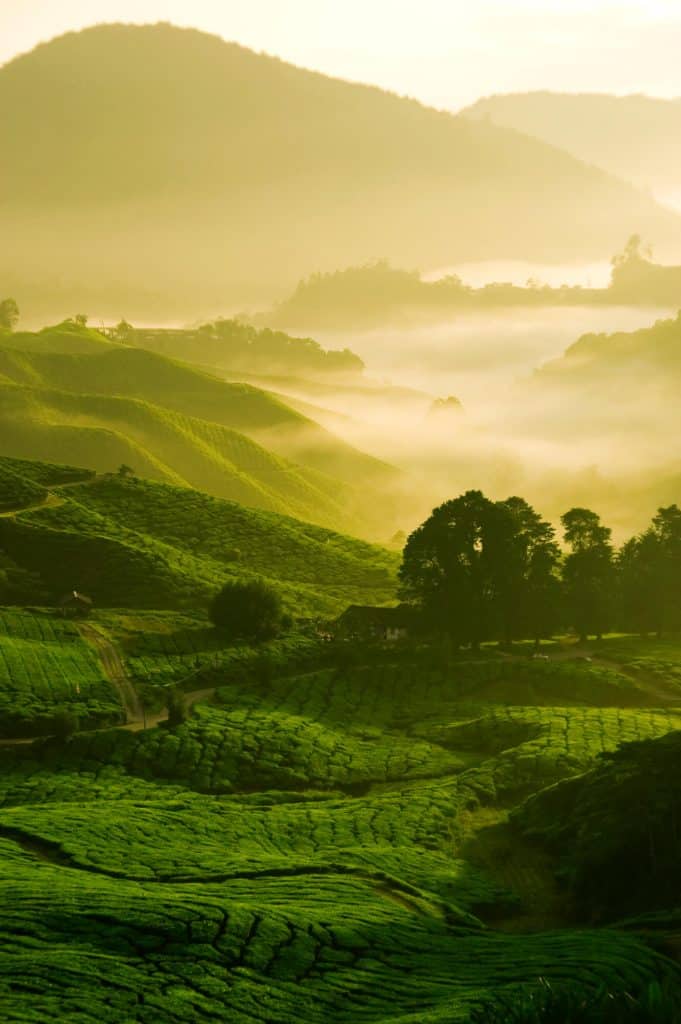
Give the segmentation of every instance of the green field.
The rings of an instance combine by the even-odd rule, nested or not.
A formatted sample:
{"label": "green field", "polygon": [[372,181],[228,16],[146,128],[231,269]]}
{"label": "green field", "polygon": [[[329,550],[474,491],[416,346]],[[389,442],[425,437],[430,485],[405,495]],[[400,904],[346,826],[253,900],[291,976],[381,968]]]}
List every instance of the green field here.
{"label": "green field", "polygon": [[0,349],[0,426],[3,454],[26,459],[63,460],[101,472],[115,470],[124,463],[144,477],[192,487],[251,506],[276,511],[330,527],[369,536],[391,536],[395,511],[384,490],[398,483],[398,471],[348,445],[273,394],[244,383],[228,383],[197,368],[150,351],[114,344],[97,332],[66,323],[34,334],[23,333],[3,337]]}
{"label": "green field", "polygon": [[100,607],[171,608],[204,612],[211,596],[229,577],[265,576],[275,582],[292,614],[327,616],[340,613],[349,603],[389,603],[395,597],[397,556],[381,548],[286,517],[246,507],[183,488],[109,476],[51,493],[58,499],[40,508],[0,519],[0,544],[19,565],[39,573],[56,599],[73,588],[90,595]]}
{"label": "green field", "polygon": [[29,736],[52,731],[54,716],[66,711],[77,714],[84,727],[117,722],[123,718],[121,704],[96,655],[82,638],[74,624],[46,615],[33,615],[0,608],[0,736]]}
{"label": "green field", "polygon": [[[589,878],[615,879],[624,848],[644,862],[652,822],[657,857],[676,858],[676,839],[663,840],[678,809],[673,759],[681,739],[679,640],[607,636],[588,658],[567,640],[546,643],[538,660],[528,644],[453,654],[425,641],[400,644],[324,642],[316,627],[352,603],[395,602],[397,556],[378,547],[300,521],[172,485],[4,459],[5,472],[36,490],[27,506],[0,516],[0,544],[18,569],[39,574],[54,607],[0,608],[0,1007],[7,1022],[224,1022],[375,1024],[480,1024],[491,1005],[531,999],[547,985],[634,995],[657,983],[680,990],[674,910],[646,875],[630,870],[633,897],[627,902],[614,882],[594,887]],[[278,589],[291,620],[280,635],[256,647],[231,642],[207,621],[207,601],[225,579],[264,577]],[[61,595],[76,588],[95,600],[87,620],[67,620],[54,611]],[[166,710],[169,692],[183,691],[188,717],[170,728]],[[604,819],[625,846],[603,844],[598,823]],[[620,926],[617,907],[638,916]]]}
{"label": "green field", "polygon": [[[518,890],[509,885],[510,868],[487,857],[489,823],[550,781],[575,776],[626,739],[661,736],[681,725],[675,709],[647,707],[627,675],[578,662],[549,664],[490,656],[456,659],[444,668],[415,653],[396,660],[387,650],[371,666],[297,673],[286,669],[287,652],[279,645],[279,673],[261,682],[235,671],[235,655],[212,668],[216,694],[179,729],[105,730],[0,751],[0,885],[5,891],[2,931],[13,952],[0,958],[0,991],[6,1020],[194,1021],[425,1022],[467,1021],[472,1011],[518,986],[531,989],[545,979],[634,992],[652,978],[675,977],[675,966],[627,931],[574,928],[557,919],[549,931],[524,927],[526,886],[545,884],[529,863]],[[200,621],[164,612],[105,614],[99,625],[117,638],[134,679],[168,679],[214,650]],[[7,616],[6,632],[54,641],[56,627],[17,614]],[[523,707],[512,702],[530,686],[564,702],[582,694],[582,703]],[[490,687],[506,691],[508,702],[483,697]],[[501,930],[494,925],[499,913],[512,924]],[[583,701],[593,684],[594,704]]]}

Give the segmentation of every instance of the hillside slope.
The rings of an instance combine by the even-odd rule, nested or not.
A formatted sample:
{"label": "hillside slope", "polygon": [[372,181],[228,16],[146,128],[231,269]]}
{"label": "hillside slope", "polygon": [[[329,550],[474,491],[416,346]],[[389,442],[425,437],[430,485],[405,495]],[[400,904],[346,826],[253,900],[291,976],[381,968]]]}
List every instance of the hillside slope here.
{"label": "hillside slope", "polygon": [[642,193],[544,143],[506,129],[426,108],[413,100],[306,71],[196,31],[169,27],[108,25],[55,39],[0,68],[0,119],[5,127],[0,193],[4,239],[0,274],[21,304],[71,313],[81,305],[104,316],[194,315],[224,312],[225,304],[270,300],[315,269],[328,270],[384,255],[400,264],[430,267],[478,258],[560,259],[603,256],[636,230],[658,244],[675,242],[679,221]]}
{"label": "hillside slope", "polygon": [[398,471],[355,449],[272,394],[246,384],[226,382],[199,369],[141,349],[108,344],[97,332],[65,332],[59,330],[12,336],[0,350],[0,422],[2,426],[0,454],[51,461],[65,461],[100,471],[112,471],[125,462],[141,476],[187,485],[255,507],[267,508],[349,532],[386,537],[397,523],[387,490],[399,481]]}
{"label": "hillside slope", "polygon": [[58,500],[0,519],[0,546],[19,567],[39,574],[54,600],[74,588],[90,595],[102,607],[206,609],[210,597],[228,577],[263,576],[275,583],[292,614],[336,614],[352,602],[367,603],[391,601],[395,593],[397,556],[379,548],[294,519],[214,498],[194,490],[134,479],[102,477],[63,489],[51,489]]}
{"label": "hillside slope", "polygon": [[522,132],[564,149],[583,161],[595,164],[611,173],[644,187],[681,191],[681,101],[634,95],[620,97],[606,94],[567,94],[540,91],[521,94],[494,95],[484,98],[462,111],[463,115],[477,119],[489,119],[495,124]]}

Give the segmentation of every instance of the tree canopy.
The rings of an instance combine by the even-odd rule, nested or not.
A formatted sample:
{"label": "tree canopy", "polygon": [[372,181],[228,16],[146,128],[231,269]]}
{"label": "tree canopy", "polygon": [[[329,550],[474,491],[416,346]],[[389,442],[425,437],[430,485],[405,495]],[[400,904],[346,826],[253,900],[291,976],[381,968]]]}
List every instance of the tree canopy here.
{"label": "tree canopy", "polygon": [[520,496],[493,502],[480,491],[474,489],[437,507],[426,521],[411,534],[405,546],[400,573],[402,596],[421,610],[426,627],[445,636],[456,645],[478,646],[484,640],[498,640],[507,644],[518,638],[542,639],[561,629],[574,629],[582,641],[614,628],[658,633],[681,629],[681,510],[675,505],[659,509],[647,531],[627,541],[616,554],[609,530],[593,510],[574,507],[561,517],[566,551],[561,552],[553,528]]}
{"label": "tree canopy", "polygon": [[282,622],[282,605],[278,592],[264,580],[257,579],[242,581],[228,581],[215,596],[210,607],[210,616],[212,623],[231,638],[253,641],[261,641],[272,637],[278,632]]}

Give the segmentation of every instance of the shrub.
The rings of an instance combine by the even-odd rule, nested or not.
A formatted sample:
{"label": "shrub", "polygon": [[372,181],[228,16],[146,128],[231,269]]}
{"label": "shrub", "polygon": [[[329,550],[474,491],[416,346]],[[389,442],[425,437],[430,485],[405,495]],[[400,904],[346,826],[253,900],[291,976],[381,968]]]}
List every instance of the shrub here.
{"label": "shrub", "polygon": [[474,1013],[471,1024],[666,1024],[681,1019],[681,997],[677,988],[653,983],[635,995],[625,992],[613,992],[604,989],[594,992],[575,985],[555,989],[543,980],[538,988],[521,990]]}
{"label": "shrub", "polygon": [[282,611],[281,600],[277,591],[263,580],[256,579],[247,581],[231,581],[225,584],[212,601],[210,609],[211,621],[230,638],[261,641],[271,638],[278,633],[282,620]]}

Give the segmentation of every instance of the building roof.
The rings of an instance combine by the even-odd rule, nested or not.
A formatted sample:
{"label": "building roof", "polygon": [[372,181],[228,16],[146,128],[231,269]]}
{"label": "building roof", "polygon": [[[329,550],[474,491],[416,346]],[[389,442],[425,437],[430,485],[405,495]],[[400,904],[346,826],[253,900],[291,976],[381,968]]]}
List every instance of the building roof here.
{"label": "building roof", "polygon": [[396,628],[405,627],[409,624],[412,612],[411,608],[407,605],[402,604],[390,607],[374,606],[350,605],[339,617],[337,622],[343,625],[371,625]]}

